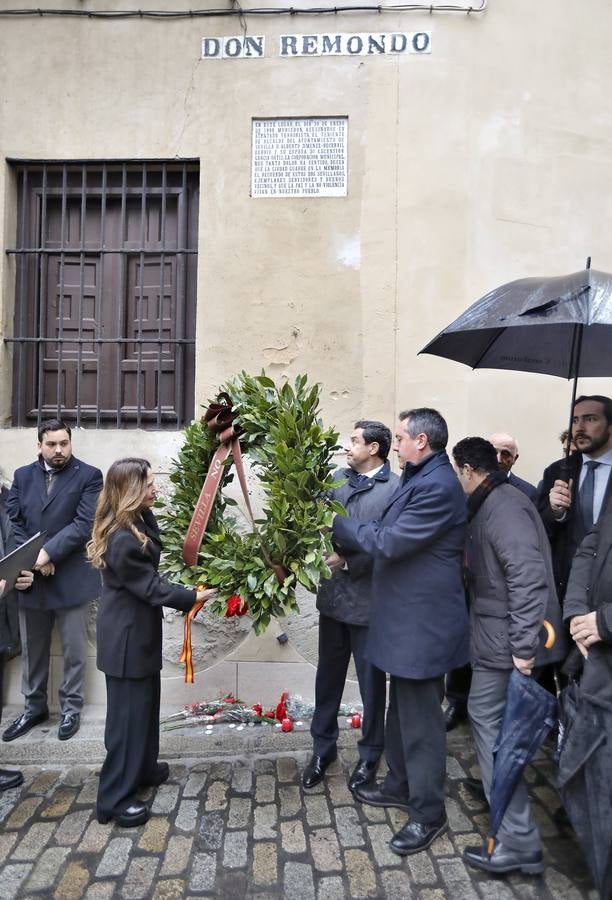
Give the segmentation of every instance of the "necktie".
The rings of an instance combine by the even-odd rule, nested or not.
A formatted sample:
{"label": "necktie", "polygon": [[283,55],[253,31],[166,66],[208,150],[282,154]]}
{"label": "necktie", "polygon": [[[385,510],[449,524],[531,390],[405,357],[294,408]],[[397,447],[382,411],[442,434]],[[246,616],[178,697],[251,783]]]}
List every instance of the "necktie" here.
{"label": "necktie", "polygon": [[579,492],[579,501],[586,533],[593,528],[594,481],[595,469],[599,467],[600,463],[593,460],[586,461],[587,472]]}
{"label": "necktie", "polygon": [[56,473],[52,470],[47,470],[45,474],[46,480],[46,492],[48,497],[51,494],[54,482],[54,476]]}

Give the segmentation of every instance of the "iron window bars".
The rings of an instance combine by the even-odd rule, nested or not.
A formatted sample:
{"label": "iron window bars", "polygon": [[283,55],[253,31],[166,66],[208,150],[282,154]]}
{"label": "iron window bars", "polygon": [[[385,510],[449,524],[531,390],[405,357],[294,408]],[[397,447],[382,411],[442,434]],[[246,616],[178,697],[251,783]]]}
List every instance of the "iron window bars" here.
{"label": "iron window bars", "polygon": [[6,252],[15,258],[16,298],[13,336],[5,339],[14,349],[13,384],[13,420],[18,426],[28,425],[58,415],[77,424],[95,422],[96,427],[182,428],[194,415],[195,327],[199,166],[196,161],[154,162],[13,163],[18,185],[17,243]]}

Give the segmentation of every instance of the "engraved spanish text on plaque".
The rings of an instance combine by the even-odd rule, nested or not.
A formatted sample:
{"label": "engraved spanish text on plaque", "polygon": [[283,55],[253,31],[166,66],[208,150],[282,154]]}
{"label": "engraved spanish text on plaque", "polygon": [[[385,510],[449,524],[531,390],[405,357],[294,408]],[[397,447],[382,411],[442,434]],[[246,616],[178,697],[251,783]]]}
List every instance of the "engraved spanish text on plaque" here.
{"label": "engraved spanish text on plaque", "polygon": [[251,197],[341,197],[347,195],[347,117],[311,117],[296,118],[254,119],[252,125],[252,146]]}

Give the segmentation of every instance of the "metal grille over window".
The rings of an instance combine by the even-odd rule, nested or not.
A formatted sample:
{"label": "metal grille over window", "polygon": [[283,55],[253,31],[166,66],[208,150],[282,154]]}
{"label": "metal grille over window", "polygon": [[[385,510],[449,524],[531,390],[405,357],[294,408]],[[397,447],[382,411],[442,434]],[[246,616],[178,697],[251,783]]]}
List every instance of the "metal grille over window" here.
{"label": "metal grille over window", "polygon": [[28,426],[57,415],[78,425],[95,423],[96,427],[182,428],[193,417],[194,405],[198,189],[199,175],[197,162],[131,163],[13,163],[18,185],[17,243],[6,252],[15,258],[16,294],[13,336],[5,339],[14,349],[13,416],[15,425]]}

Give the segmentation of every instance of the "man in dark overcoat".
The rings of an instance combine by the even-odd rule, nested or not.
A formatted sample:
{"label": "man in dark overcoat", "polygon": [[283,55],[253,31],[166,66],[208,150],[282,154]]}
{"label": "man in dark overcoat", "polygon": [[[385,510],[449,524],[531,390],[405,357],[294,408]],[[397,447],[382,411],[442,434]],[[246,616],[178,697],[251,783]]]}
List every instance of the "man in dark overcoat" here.
{"label": "man in dark overcoat", "polygon": [[[527,677],[544,662],[558,662],[565,654],[560,612],[546,531],[536,508],[526,495],[507,482],[506,473],[499,469],[495,449],[489,441],[479,437],[471,437],[458,442],[452,452],[459,480],[468,498],[468,527],[465,556],[465,565],[470,598],[472,680],[469,696],[469,714],[486,796],[490,797],[493,775],[494,749],[504,718],[508,688],[514,668]],[[544,870],[541,837],[531,813],[526,783],[520,777],[498,830],[494,852],[490,855],[485,847],[471,846],[464,849],[463,860],[473,866],[499,874],[517,871],[535,874]],[[541,626],[546,618],[558,636],[552,649],[544,649]]]}
{"label": "man in dark overcoat", "polygon": [[87,654],[87,626],[91,601],[100,594],[100,577],[86,559],[85,548],[90,537],[98,496],[102,487],[101,471],[72,456],[71,430],[62,420],[47,420],[38,429],[38,460],[17,470],[6,503],[18,546],[38,532],[46,532],[46,538],[35,565],[36,574],[32,588],[20,597],[19,617],[23,654],[22,691],[25,697],[25,711],[3,732],[2,739],[10,742],[49,718],[47,690],[52,629],[56,621],[60,633],[64,664],[63,678],[59,690],[61,719],[58,734],[60,740],[70,739],[79,728],[84,696],[84,682]]}
{"label": "man in dark overcoat", "polygon": [[[523,493],[533,504],[537,504],[537,488],[531,483],[515,474],[512,469],[519,457],[518,446],[514,437],[507,433],[499,432],[491,435],[489,439],[490,444],[494,447],[499,471],[503,473],[508,483]],[[448,674],[446,680],[446,695],[448,703],[445,713],[445,719],[447,732],[453,730],[459,723],[467,718],[467,704],[471,681],[471,666],[467,665]]]}
{"label": "man in dark overcoat", "polygon": [[563,603],[567,582],[574,555],[584,536],[592,529],[607,506],[612,492],[612,399],[602,395],[580,396],[575,402],[572,431],[572,437],[578,451],[567,458],[567,474],[563,469],[566,460],[557,460],[544,470],[538,505],[550,539],[558,596]]}
{"label": "man in dark overcoat", "polygon": [[467,662],[469,654],[468,617],[462,580],[462,559],[466,522],[466,505],[462,491],[446,453],[448,431],[445,420],[436,410],[421,408],[402,413],[395,433],[395,449],[404,467],[401,483],[377,522],[362,523],[336,515],[332,532],[340,552],[350,550],[366,552],[373,556],[372,603],[366,654],[372,664],[390,673],[390,698],[386,721],[385,752],[389,770],[384,782],[355,788],[356,799],[377,806],[393,806],[409,811],[411,820],[391,838],[391,850],[403,856],[425,850],[447,827],[444,799],[446,735],[441,705],[445,673]]}
{"label": "man in dark overcoat", "polygon": [[[315,708],[311,726],[313,741],[313,755],[302,776],[304,788],[312,788],[321,781],[328,766],[337,756],[338,714],[351,655],[354,659],[363,704],[362,737],[358,742],[360,759],[349,780],[350,789],[374,779],[384,744],[384,724],[386,700],[386,673],[372,665],[365,656],[370,606],[372,559],[368,554],[348,551],[345,557],[335,555],[327,561],[333,569],[333,577],[322,582],[317,595],[317,607],[319,611],[319,650],[315,689]],[[349,516],[358,521],[368,521],[379,516],[398,486],[398,476],[391,472],[388,459],[392,438],[390,429],[381,422],[369,420],[356,421],[346,449],[348,467],[335,473],[336,480],[344,479],[344,483],[333,491],[333,498],[344,505]]]}
{"label": "man in dark overcoat", "polygon": [[583,848],[601,897],[612,897],[612,773],[610,763],[610,745],[612,741],[612,503],[600,516],[596,526],[583,540],[575,555],[565,596],[564,613],[573,640],[584,658],[572,724],[567,730],[559,762],[559,780],[561,795],[576,834]]}

